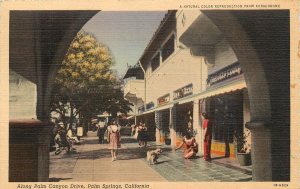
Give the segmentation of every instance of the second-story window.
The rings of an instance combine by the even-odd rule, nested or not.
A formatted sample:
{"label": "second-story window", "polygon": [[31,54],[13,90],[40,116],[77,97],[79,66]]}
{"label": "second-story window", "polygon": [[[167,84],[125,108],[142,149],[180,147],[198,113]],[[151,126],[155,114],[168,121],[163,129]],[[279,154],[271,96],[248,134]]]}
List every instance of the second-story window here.
{"label": "second-story window", "polygon": [[160,63],[160,53],[156,53],[158,54],[153,58],[151,62],[151,66],[152,72],[154,71],[159,67]]}
{"label": "second-story window", "polygon": [[164,61],[174,52],[175,46],[175,37],[173,34],[167,42],[166,42],[162,48],[162,61]]}

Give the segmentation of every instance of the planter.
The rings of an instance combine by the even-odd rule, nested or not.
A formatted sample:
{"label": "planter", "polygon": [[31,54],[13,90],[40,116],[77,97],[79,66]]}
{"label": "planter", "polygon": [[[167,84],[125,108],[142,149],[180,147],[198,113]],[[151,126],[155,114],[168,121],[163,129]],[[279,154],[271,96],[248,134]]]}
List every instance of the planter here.
{"label": "planter", "polygon": [[171,139],[165,139],[165,143],[166,145],[170,145],[171,143]]}
{"label": "planter", "polygon": [[251,154],[249,153],[237,153],[237,158],[241,166],[246,166],[251,165]]}

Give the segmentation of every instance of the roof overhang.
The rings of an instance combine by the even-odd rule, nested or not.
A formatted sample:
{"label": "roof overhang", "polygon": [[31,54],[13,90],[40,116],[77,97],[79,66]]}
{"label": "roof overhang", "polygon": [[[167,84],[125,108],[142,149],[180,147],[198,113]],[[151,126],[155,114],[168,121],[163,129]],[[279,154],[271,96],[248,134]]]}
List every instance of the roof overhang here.
{"label": "roof overhang", "polygon": [[139,65],[136,65],[132,67],[129,67],[123,78],[124,79],[132,77],[135,77],[137,79],[144,79],[144,76],[143,71]]}
{"label": "roof overhang", "polygon": [[183,32],[183,34],[179,37],[179,41],[185,45],[190,48],[196,46],[212,46],[216,44],[223,39],[223,36],[221,32],[213,22],[205,15],[201,13],[190,26],[187,30]]}

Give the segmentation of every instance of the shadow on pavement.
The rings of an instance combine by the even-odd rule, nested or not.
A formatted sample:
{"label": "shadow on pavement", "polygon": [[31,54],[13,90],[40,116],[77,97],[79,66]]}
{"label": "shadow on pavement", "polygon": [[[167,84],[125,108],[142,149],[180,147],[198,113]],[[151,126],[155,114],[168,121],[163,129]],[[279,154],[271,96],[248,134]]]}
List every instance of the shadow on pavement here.
{"label": "shadow on pavement", "polygon": [[[153,145],[145,148],[133,147],[125,148],[125,144],[122,148],[117,150],[117,156],[118,160],[126,160],[137,159],[146,158],[148,149],[149,150],[153,150],[158,148],[162,149],[163,153],[167,153],[171,151],[171,149],[170,148]],[[80,151],[74,153],[76,154],[64,154],[61,156],[65,157],[69,157],[84,159],[93,159],[110,158],[111,156],[111,150],[106,148],[103,148],[105,149],[98,147],[100,148],[96,150],[84,151]],[[89,143],[92,142],[94,143],[96,141],[97,143],[97,140],[90,140]],[[122,141],[122,143],[129,143],[126,141]]]}
{"label": "shadow on pavement", "polygon": [[159,161],[158,159],[158,161],[155,165],[161,164],[171,161],[169,160]]}
{"label": "shadow on pavement", "polygon": [[54,178],[49,178],[49,182],[59,182],[63,180],[69,180],[73,178],[58,178],[52,177]]}
{"label": "shadow on pavement", "polygon": [[237,180],[237,182],[241,182],[252,181],[252,177],[250,178]]}

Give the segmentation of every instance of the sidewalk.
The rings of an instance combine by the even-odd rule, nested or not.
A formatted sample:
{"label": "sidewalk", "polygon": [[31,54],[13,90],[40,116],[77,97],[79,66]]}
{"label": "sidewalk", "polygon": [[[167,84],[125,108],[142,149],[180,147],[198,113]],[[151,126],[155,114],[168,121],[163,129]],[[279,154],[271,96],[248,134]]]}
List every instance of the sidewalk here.
{"label": "sidewalk", "polygon": [[68,154],[64,152],[56,156],[52,152],[50,155],[50,181],[72,181],[70,182],[79,181],[96,181],[100,182],[113,181],[117,182],[126,181],[165,181],[165,179],[143,162],[139,149],[128,149],[123,145],[121,150],[118,151],[119,153],[117,161],[112,162],[111,157],[110,150],[107,149],[107,144],[98,144],[98,139],[93,132],[87,137],[83,139],[83,144],[75,146],[77,152],[72,152]]}
{"label": "sidewalk", "polygon": [[155,165],[149,166],[146,160],[146,151],[157,147],[153,143],[149,143],[149,147],[146,149],[142,148],[138,148],[137,142],[132,138],[126,136],[122,138],[122,149],[118,150],[118,160],[113,162],[111,160],[110,150],[107,149],[107,144],[99,144],[95,133],[89,133],[88,136],[83,139],[83,145],[73,146],[77,149],[69,154],[63,152],[57,156],[52,153],[50,155],[50,181],[56,182],[61,181],[65,182],[70,181],[90,181],[103,182],[110,181],[114,182],[131,181],[151,181],[155,182],[164,181],[190,181],[194,182],[203,181],[251,181],[252,177],[250,173],[241,169],[237,169],[212,162],[207,162],[198,157],[194,159],[188,160],[182,158],[182,152],[180,151],[172,152],[170,148],[166,146],[161,146],[163,153],[159,159],[159,163]]}

